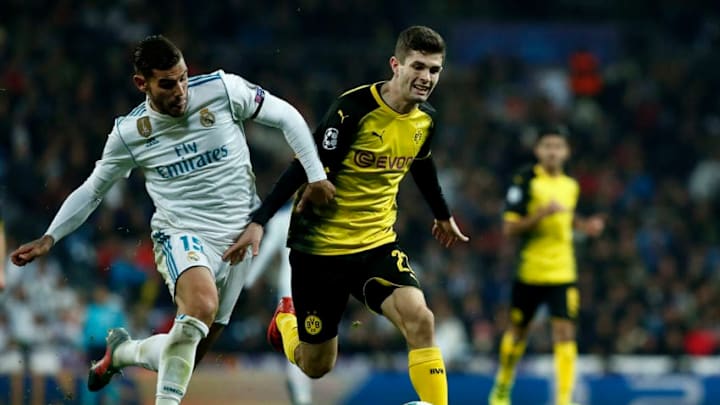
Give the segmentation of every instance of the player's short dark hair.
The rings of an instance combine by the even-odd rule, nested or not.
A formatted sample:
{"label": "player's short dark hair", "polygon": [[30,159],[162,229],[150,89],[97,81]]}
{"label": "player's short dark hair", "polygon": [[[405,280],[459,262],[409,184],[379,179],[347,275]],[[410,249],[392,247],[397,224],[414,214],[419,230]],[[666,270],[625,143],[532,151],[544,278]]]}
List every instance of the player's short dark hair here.
{"label": "player's short dark hair", "polygon": [[441,53],[444,60],[446,46],[444,40],[441,35],[429,27],[423,26],[411,26],[400,33],[396,43],[394,54],[402,63],[409,53],[414,50],[426,54],[436,54]]}
{"label": "player's short dark hair", "polygon": [[179,48],[167,38],[161,35],[151,35],[139,42],[135,48],[132,55],[133,63],[136,74],[141,74],[147,78],[152,77],[153,73],[153,69],[166,70],[175,66],[183,57]]}
{"label": "player's short dark hair", "polygon": [[564,139],[568,142],[570,141],[570,131],[566,126],[562,125],[551,125],[547,126],[541,126],[536,128],[536,143],[548,136],[558,136]]}

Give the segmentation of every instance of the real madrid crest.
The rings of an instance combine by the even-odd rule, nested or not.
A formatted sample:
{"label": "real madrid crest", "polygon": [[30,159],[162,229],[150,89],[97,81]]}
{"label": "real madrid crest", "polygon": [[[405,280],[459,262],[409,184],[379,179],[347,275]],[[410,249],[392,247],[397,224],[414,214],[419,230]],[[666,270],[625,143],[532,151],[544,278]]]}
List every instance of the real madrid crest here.
{"label": "real madrid crest", "polygon": [[206,108],[205,108],[200,111],[200,123],[205,127],[211,127],[215,122],[215,117],[213,113],[211,112]]}
{"label": "real madrid crest", "polygon": [[137,120],[137,128],[138,132],[141,136],[146,137],[150,136],[152,132],[152,128],[150,120],[150,117],[146,116],[143,116]]}
{"label": "real madrid crest", "polygon": [[200,260],[200,257],[198,253],[194,251],[189,251],[191,252],[188,252],[187,256],[190,261],[196,262]]}

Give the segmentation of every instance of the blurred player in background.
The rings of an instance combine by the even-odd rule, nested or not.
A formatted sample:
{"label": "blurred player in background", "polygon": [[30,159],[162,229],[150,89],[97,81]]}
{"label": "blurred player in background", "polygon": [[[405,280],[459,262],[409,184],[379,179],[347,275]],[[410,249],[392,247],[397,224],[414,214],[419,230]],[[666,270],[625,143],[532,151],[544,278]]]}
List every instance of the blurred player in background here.
{"label": "blurred player in background", "polygon": [[573,228],[589,236],[598,236],[604,228],[604,220],[598,216],[579,218],[575,213],[580,190],[577,181],[564,173],[564,165],[570,154],[567,130],[561,128],[540,129],[534,150],[538,164],[521,171],[515,175],[506,195],[506,206],[503,218],[503,231],[505,235],[520,238],[521,243],[515,279],[512,290],[510,326],[503,336],[500,347],[499,369],[489,399],[491,405],[509,405],[517,364],[525,350],[529,324],[541,304],[548,304],[551,317],[556,373],[556,405],[570,405],[574,385],[577,350],[575,339],[575,325],[579,310],[579,296],[576,284],[577,275],[573,244]]}
{"label": "blurred player in background", "polygon": [[5,267],[7,259],[6,257],[7,253],[5,229],[3,212],[4,206],[4,197],[3,188],[0,183],[0,293],[4,292],[6,280],[6,271]]}
{"label": "blurred player in background", "polygon": [[[289,248],[287,248],[287,236],[292,210],[292,204],[288,201],[270,220],[265,227],[262,243],[262,248],[254,259],[246,283],[249,289],[259,276],[265,272],[272,266],[276,264],[277,272],[275,276],[278,300],[291,295],[291,267],[289,261]],[[286,366],[288,390],[293,405],[308,405],[312,404],[311,380],[297,367],[288,362]]]}
{"label": "blurred player in background", "polygon": [[[314,135],[322,159],[337,190],[336,198],[326,207],[314,206],[307,198],[306,189],[297,200],[291,223],[288,241],[292,271],[292,296],[282,299],[268,329],[268,337],[272,345],[312,378],[320,378],[335,366],[338,348],[338,326],[351,294],[371,310],[385,316],[401,331],[408,345],[410,379],[421,400],[437,405],[446,405],[448,401],[446,372],[441,352],[435,343],[433,314],[427,306],[420,284],[398,242],[394,226],[397,214],[396,198],[401,181],[409,171],[435,216],[432,234],[446,247],[468,239],[457,227],[442,194],[430,148],[437,127],[436,111],[426,102],[439,79],[445,56],[445,42],[438,33],[427,27],[413,26],[401,33],[390,61],[393,75],[390,80],[356,88],[341,95],[330,108]],[[260,209],[253,214],[253,222],[230,251],[242,252],[248,244],[257,245],[268,218],[307,180],[295,161],[280,179]]]}
{"label": "blurred player in background", "polygon": [[133,54],[135,86],[146,95],[146,100],[125,116],[117,119],[106,143],[103,154],[89,178],[66,199],[43,237],[20,247],[12,254],[13,263],[22,266],[47,253],[55,243],[81,225],[99,204],[111,185],[137,167],[143,171],[148,192],[156,208],[151,224],[156,263],[177,306],[177,317],[169,333],[155,335],[143,340],[132,340],[123,328],[110,329],[107,339],[107,350],[103,358],[93,365],[89,373],[88,387],[92,392],[102,388],[124,367],[134,365],[158,371],[156,404],[173,405],[180,403],[186,392],[194,365],[204,355],[226,325],[244,283],[251,260],[235,266],[223,261],[222,252],[233,243],[249,222],[251,213],[260,205],[242,122],[250,120],[281,129],[309,179],[313,203],[324,204],[333,197],[335,187],[327,180],[311,134],[302,116],[291,105],[238,76],[220,71],[190,78],[181,51],[163,36],[150,36],[139,43]]}

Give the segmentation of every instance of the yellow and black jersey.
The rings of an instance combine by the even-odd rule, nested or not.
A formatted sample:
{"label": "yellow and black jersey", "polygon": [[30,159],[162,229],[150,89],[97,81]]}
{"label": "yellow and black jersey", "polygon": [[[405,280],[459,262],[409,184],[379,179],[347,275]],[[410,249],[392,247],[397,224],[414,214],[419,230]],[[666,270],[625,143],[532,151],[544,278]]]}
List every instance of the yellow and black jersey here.
{"label": "yellow and black jersey", "polygon": [[[314,134],[320,157],[327,170],[329,180],[336,186],[336,197],[327,207],[312,207],[300,213],[294,211],[289,231],[288,246],[305,253],[317,255],[342,255],[360,252],[396,241],[397,235],[393,228],[396,218],[396,200],[400,182],[409,170],[437,219],[448,219],[450,215],[440,189],[434,164],[431,159],[430,144],[437,127],[435,110],[427,103],[420,104],[407,114],[400,114],[387,105],[379,93],[383,82],[359,87],[342,94],[329,109]],[[296,160],[283,175],[258,211],[253,214],[253,221],[263,224],[306,178]]]}
{"label": "yellow and black jersey", "polygon": [[567,209],[548,216],[540,220],[534,228],[522,236],[522,241],[516,278],[522,282],[530,284],[558,284],[576,281],[576,266],[573,243],[573,227],[574,213],[579,197],[579,185],[574,179],[564,174],[551,177],[541,166],[537,165],[521,171],[515,175],[506,195],[505,221],[513,221],[532,214],[554,201]]}
{"label": "yellow and black jersey", "polygon": [[383,100],[380,94],[381,82],[373,85],[363,86],[347,92],[340,97],[329,110],[315,133],[316,142],[323,162],[328,168],[330,178],[336,188],[336,198],[330,206],[293,214],[287,243],[290,247],[310,254],[329,255],[349,254],[370,249],[396,240],[397,236],[393,228],[396,218],[396,198],[400,183],[415,160],[430,157],[429,142],[435,127],[434,109],[425,103],[406,114],[400,114],[391,109]]}

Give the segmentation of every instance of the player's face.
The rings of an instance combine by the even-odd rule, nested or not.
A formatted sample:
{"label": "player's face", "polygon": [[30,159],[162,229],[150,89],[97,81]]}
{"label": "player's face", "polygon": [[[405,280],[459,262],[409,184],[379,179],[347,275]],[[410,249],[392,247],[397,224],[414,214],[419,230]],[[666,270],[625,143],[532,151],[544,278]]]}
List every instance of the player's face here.
{"label": "player's face", "polygon": [[402,98],[411,103],[421,103],[427,100],[439,80],[442,69],[443,57],[442,53],[432,54],[427,54],[417,51],[411,50],[402,62],[393,56],[390,63],[394,73],[394,79],[398,80],[401,91]]}
{"label": "player's face", "polygon": [[535,153],[539,163],[544,167],[553,170],[560,170],[568,158],[570,153],[567,141],[564,137],[552,135],[544,135],[538,142],[535,148]]}
{"label": "player's face", "polygon": [[188,79],[188,75],[187,66],[182,58],[174,67],[166,70],[160,70],[154,69],[152,77],[147,78],[141,75],[135,75],[134,78],[136,84],[139,89],[147,94],[154,109],[161,113],[176,117],[182,116],[185,112],[187,107]]}

